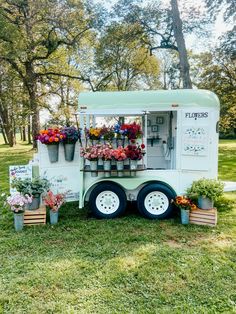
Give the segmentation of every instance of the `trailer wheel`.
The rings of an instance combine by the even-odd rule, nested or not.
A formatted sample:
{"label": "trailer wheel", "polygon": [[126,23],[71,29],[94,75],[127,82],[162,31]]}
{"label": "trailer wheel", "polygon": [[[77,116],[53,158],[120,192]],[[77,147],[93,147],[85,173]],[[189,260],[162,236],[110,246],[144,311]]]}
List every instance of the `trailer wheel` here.
{"label": "trailer wheel", "polygon": [[138,195],[137,202],[137,206],[140,213],[145,217],[152,219],[163,219],[169,217],[173,209],[173,205],[172,205],[171,201],[175,196],[172,190],[166,186],[158,183],[152,183],[142,188]]}
{"label": "trailer wheel", "polygon": [[114,218],[123,214],[126,208],[127,201],[125,192],[118,185],[107,183],[101,183],[95,187],[92,191],[90,195],[89,202],[89,206],[92,211],[93,215],[99,218]]}

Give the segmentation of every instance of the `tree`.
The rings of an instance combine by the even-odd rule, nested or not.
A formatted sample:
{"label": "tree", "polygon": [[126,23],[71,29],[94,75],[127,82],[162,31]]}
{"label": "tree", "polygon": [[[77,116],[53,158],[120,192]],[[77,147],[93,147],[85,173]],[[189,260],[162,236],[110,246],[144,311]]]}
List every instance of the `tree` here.
{"label": "tree", "polygon": [[[47,70],[49,58],[61,47],[72,47],[77,46],[86,33],[91,27],[89,17],[82,2],[78,1],[60,1],[40,0],[36,1],[30,0],[8,0],[6,1],[0,0],[0,61],[7,61],[18,74],[22,81],[29,97],[29,103],[32,116],[32,130],[33,138],[35,138],[39,130],[39,86],[42,76],[49,74]],[[61,75],[61,73],[54,73],[54,75]],[[36,147],[36,141],[34,141],[34,147]]]}
{"label": "tree", "polygon": [[148,84],[154,83],[153,79],[158,77],[159,71],[159,64],[157,58],[154,56],[150,56],[148,52],[143,45],[140,36],[137,36],[137,26],[132,24],[125,23],[121,24],[116,22],[107,27],[105,34],[100,39],[95,51],[95,60],[96,68],[107,78],[103,82],[103,88],[118,90],[129,90],[136,89],[139,83],[139,82],[146,83],[148,89]]}
{"label": "tree", "polygon": [[176,0],[171,1],[172,7],[164,6],[158,1],[149,2],[144,6],[140,1],[128,0],[130,1],[121,0],[114,6],[113,13],[114,19],[117,20],[117,16],[123,23],[127,22],[132,23],[137,26],[137,33],[142,39],[143,45],[149,49],[152,54],[154,50],[167,49],[178,52],[180,61],[180,65],[179,67],[181,74],[183,88],[191,88],[192,86],[189,74],[189,67],[184,38],[184,34],[188,33],[189,34],[197,31],[203,33],[202,29],[206,22],[206,17],[197,9],[190,5],[189,6],[182,19],[180,18],[181,12],[179,12],[178,4]]}
{"label": "tree", "polygon": [[234,115],[235,111],[236,95],[236,61],[231,59],[229,55],[220,49],[216,49],[213,53],[203,53],[197,56],[194,56],[194,65],[192,68],[194,69],[194,73],[193,77],[195,77],[194,83],[197,87],[210,90],[216,93],[220,100],[221,106],[221,121],[220,119],[221,132],[226,133],[234,133],[235,131],[236,116]]}

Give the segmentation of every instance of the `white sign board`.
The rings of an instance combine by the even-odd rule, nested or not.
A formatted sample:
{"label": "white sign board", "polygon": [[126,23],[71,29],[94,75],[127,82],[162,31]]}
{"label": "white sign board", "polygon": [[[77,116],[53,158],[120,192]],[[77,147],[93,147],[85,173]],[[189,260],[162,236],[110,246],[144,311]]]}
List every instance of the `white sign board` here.
{"label": "white sign board", "polygon": [[58,193],[65,193],[66,195],[66,201],[78,201],[79,199],[79,191],[78,193],[79,188],[78,183],[79,172],[79,168],[78,166],[76,170],[74,167],[60,167],[60,169],[51,168],[47,168],[41,169],[41,176],[49,180],[50,184],[50,189],[51,189],[53,193],[57,194]]}
{"label": "white sign board", "polygon": [[188,126],[183,128],[183,139],[182,154],[187,155],[196,156],[206,156],[208,151],[208,132],[207,127],[203,126],[197,127],[192,126]]}
{"label": "white sign board", "polygon": [[10,194],[16,193],[17,192],[16,189],[12,188],[12,181],[17,178],[24,179],[28,178],[32,179],[32,165],[15,165],[13,166],[9,166],[9,170],[10,188]]}

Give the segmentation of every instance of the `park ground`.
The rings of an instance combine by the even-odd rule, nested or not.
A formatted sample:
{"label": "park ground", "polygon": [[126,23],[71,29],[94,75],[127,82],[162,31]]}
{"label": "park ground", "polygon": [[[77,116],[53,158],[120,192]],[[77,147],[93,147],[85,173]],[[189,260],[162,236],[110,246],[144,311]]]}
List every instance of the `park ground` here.
{"label": "park ground", "polygon": [[[179,223],[178,217],[161,221],[150,221],[139,216],[134,210],[130,210],[124,217],[112,220],[97,220],[91,217],[86,209],[79,210],[76,203],[64,205],[60,213],[60,223],[56,226],[42,226],[28,227],[21,233],[14,233],[12,213],[1,212],[0,219],[0,313],[124,313],[236,313],[236,206],[230,211],[220,210],[216,228],[192,225],[184,226]],[[2,190],[8,192],[8,166],[15,164],[26,164],[32,155],[31,147],[21,143],[12,149],[0,143],[0,182]],[[219,179],[236,181],[236,141],[221,141],[219,147]],[[236,192],[225,194],[232,202],[236,202]]]}

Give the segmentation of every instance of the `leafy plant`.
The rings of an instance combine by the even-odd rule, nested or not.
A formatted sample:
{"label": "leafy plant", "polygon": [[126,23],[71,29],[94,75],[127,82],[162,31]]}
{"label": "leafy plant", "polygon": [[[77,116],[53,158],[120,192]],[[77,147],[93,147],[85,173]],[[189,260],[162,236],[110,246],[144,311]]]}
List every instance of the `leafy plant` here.
{"label": "leafy plant", "polygon": [[215,179],[209,179],[203,178],[193,182],[191,187],[187,189],[187,195],[190,197],[198,197],[200,196],[208,198],[213,201],[217,200],[219,197],[223,195],[223,191],[224,185],[223,183]]}
{"label": "leafy plant", "polygon": [[50,185],[48,180],[44,178],[36,177],[37,178],[33,178],[32,180],[28,178],[24,179],[14,179],[12,186],[14,188],[16,188],[16,190],[24,195],[28,194],[29,195],[34,195],[41,194],[49,190],[49,187]]}

